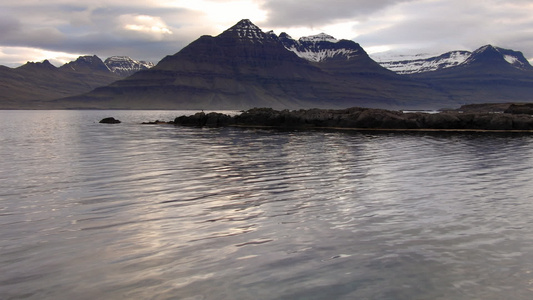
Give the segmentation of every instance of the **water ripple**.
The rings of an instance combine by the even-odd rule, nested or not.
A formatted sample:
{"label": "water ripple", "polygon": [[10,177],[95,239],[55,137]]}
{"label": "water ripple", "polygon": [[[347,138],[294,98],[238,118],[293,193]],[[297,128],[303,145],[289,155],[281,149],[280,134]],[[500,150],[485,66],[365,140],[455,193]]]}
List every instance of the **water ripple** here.
{"label": "water ripple", "polygon": [[[0,267],[0,293],[7,299],[131,298],[140,299],[445,299],[530,299],[533,288],[533,222],[530,217],[533,212],[532,139],[531,135],[432,133],[374,133],[311,131],[306,132],[251,129],[188,128],[138,125],[142,120],[174,118],[177,112],[112,112],[125,123],[112,127],[96,123],[111,112],[51,112],[1,113],[4,118],[0,152],[4,160],[0,173]],[[35,122],[15,125],[26,118],[32,118]]]}

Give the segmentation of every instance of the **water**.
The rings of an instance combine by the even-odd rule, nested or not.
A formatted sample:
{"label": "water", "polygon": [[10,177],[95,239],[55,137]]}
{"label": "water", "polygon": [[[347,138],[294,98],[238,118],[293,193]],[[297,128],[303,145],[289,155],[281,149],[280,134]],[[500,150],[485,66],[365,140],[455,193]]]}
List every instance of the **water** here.
{"label": "water", "polygon": [[[141,111],[0,111],[0,299],[533,299],[533,134],[396,133],[258,130],[225,128],[207,129],[138,124],[143,121],[171,120],[181,112]],[[97,124],[100,119],[111,116],[124,121],[120,125]]]}

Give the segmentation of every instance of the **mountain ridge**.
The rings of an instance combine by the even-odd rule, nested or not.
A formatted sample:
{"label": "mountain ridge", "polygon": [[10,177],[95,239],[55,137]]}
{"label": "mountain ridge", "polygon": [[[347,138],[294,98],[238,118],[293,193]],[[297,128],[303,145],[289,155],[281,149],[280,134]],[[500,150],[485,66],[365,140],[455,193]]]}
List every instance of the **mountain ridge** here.
{"label": "mountain ridge", "polygon": [[130,76],[134,73],[142,70],[151,69],[154,65],[153,63],[145,61],[138,61],[131,58],[127,56],[112,56],[107,58],[103,63],[108,67],[110,71],[122,77],[126,77]]}
{"label": "mountain ridge", "polygon": [[275,34],[263,31],[248,20],[243,20],[216,36],[202,36],[175,54],[166,56],[154,67],[83,95],[60,100],[64,102],[76,103],[76,106],[124,108],[163,108],[170,107],[184,109],[240,109],[264,106],[286,109],[309,107],[331,107],[364,106],[401,107],[406,106],[419,107],[427,96],[444,99],[445,95],[423,83],[418,83],[408,78],[404,78],[376,64],[356,42],[345,40],[335,42],[325,38],[301,41],[322,44],[321,49],[328,49],[332,47],[349,48],[358,52],[357,56],[338,55],[318,62],[305,60],[286,48]]}
{"label": "mountain ridge", "polygon": [[501,66],[505,66],[509,64],[519,69],[529,70],[533,70],[533,68],[521,52],[494,46],[489,44],[481,47],[473,51],[457,50],[451,51],[438,55],[420,58],[408,59],[385,59],[377,55],[373,55],[379,64],[399,74],[407,75],[419,73],[431,72],[477,62],[488,63],[495,63]]}
{"label": "mountain ridge", "polygon": [[41,62],[30,62],[15,68],[11,68],[3,66],[0,70],[0,108],[9,109],[15,109],[19,108],[30,109],[49,108],[49,100],[85,93],[98,87],[107,85],[123,77],[136,71],[135,67],[135,63],[129,65],[129,70],[121,69],[122,73],[112,71],[108,65],[95,55],[91,56],[81,56],[70,62],[66,63],[59,67],[52,65],[48,59]]}

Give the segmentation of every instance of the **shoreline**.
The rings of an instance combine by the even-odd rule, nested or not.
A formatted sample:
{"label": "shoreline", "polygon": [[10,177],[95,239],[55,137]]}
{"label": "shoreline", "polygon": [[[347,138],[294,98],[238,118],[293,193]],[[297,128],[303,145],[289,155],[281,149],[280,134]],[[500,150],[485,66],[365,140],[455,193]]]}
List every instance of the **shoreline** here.
{"label": "shoreline", "polygon": [[[499,113],[482,112],[472,113],[452,112],[448,111],[431,114],[419,112],[406,112],[354,107],[346,109],[334,110],[327,109],[285,110],[280,111],[269,108],[254,108],[233,116],[214,112],[208,113],[200,112],[193,115],[176,117],[174,121],[168,123],[178,126],[211,127],[269,128],[296,130],[300,129],[305,130],[319,129],[324,130],[333,130],[411,132],[494,132],[509,133],[514,132],[533,133],[533,116],[529,114]],[[151,124],[156,124],[161,121],[156,121]]]}

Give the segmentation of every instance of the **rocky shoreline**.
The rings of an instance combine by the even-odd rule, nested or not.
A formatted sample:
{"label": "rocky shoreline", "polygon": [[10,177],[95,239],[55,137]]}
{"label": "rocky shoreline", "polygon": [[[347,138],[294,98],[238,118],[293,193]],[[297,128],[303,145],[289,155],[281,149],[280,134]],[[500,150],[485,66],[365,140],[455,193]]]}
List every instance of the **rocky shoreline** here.
{"label": "rocky shoreline", "polygon": [[265,127],[295,129],[325,129],[329,128],[340,129],[381,130],[400,130],[423,131],[431,130],[446,131],[533,131],[533,115],[525,113],[528,105],[522,107],[514,107],[514,111],[504,112],[475,112],[449,111],[431,114],[422,112],[405,112],[379,109],[362,108],[358,107],[336,110],[325,109],[289,110],[276,110],[269,108],[256,108],[244,111],[240,114],[233,116],[215,112],[209,113],[200,112],[189,116],[180,116],[170,123],[181,126],[214,127],[230,126],[245,127]]}

